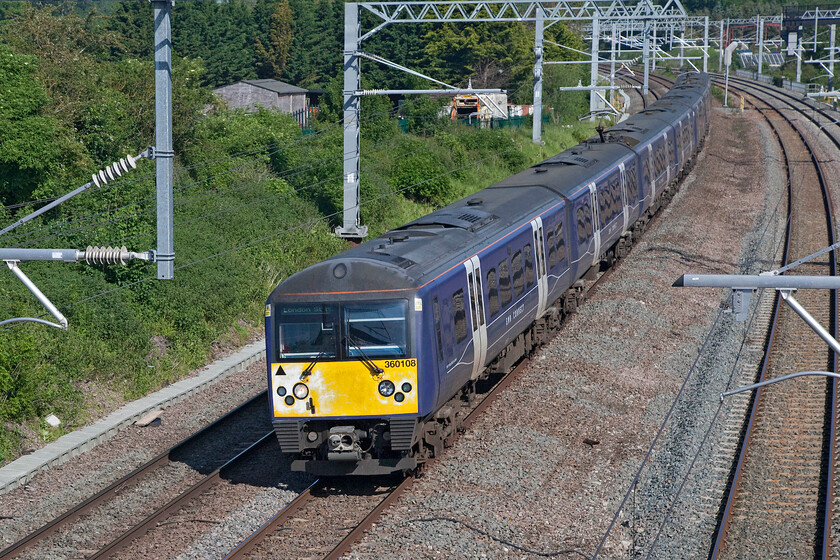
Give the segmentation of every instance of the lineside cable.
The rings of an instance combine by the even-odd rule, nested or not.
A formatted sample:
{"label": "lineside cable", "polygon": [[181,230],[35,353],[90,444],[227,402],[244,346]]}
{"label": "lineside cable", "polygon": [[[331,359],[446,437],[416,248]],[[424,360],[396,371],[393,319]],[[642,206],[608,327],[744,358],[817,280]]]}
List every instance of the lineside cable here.
{"label": "lineside cable", "polygon": [[[224,255],[233,252],[250,247],[256,244],[317,223],[328,220],[343,213],[342,210],[297,225],[251,241],[200,259],[175,267],[175,270],[181,270]],[[378,200],[410,190],[430,181],[437,179],[463,169],[474,166],[513,150],[521,148],[520,144],[511,147],[470,163],[395,191],[367,201],[361,202],[359,206],[364,206]],[[59,309],[66,310],[81,304],[158,278],[155,274],[143,278],[94,295],[63,306]],[[13,328],[22,323],[18,323],[1,328],[0,332]]]}

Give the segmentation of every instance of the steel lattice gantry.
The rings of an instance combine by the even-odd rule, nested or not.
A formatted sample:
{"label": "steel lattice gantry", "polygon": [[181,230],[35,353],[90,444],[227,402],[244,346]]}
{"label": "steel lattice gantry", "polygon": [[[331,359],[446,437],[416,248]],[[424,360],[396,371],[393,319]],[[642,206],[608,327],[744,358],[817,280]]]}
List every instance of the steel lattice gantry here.
{"label": "steel lattice gantry", "polygon": [[[489,0],[476,2],[454,1],[362,2],[345,4],[344,69],[344,117],[343,226],[336,228],[336,235],[352,238],[364,238],[368,227],[360,224],[360,99],[362,95],[408,93],[455,93],[468,91],[482,94],[489,90],[463,90],[364,52],[360,48],[362,42],[388,26],[395,24],[499,22],[535,22],[534,111],[542,102],[542,33],[545,25],[561,21],[624,22],[631,21],[664,21],[685,19],[687,15],[679,0],[668,0],[663,4],[655,4],[649,0],[627,1],[621,0],[516,1]],[[360,62],[364,57],[423,77],[446,87],[442,90],[362,90]],[[381,21],[371,29],[363,33],[360,14],[362,8]],[[535,140],[540,138],[536,128],[540,126],[539,114],[534,112]]]}

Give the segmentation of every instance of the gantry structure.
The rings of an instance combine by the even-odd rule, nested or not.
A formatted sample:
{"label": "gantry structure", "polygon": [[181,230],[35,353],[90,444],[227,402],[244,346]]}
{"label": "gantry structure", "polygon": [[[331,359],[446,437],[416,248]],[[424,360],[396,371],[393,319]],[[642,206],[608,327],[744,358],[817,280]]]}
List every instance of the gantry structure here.
{"label": "gantry structure", "polygon": [[[540,142],[544,30],[559,21],[590,23],[595,26],[636,22],[640,24],[685,19],[687,15],[679,0],[666,0],[662,5],[646,0],[605,0],[513,1],[491,0],[475,2],[449,1],[370,2],[345,3],[344,70],[344,125],[343,224],[335,230],[339,236],[351,238],[365,238],[368,228],[360,223],[360,98],[365,95],[389,94],[444,93],[455,95],[461,93],[491,93],[499,90],[462,89],[445,83],[362,50],[362,43],[383,29],[392,25],[405,24],[503,22],[533,22],[535,26],[534,64],[533,141]],[[446,89],[412,90],[362,90],[360,61],[364,58],[406,71],[443,86]],[[592,84],[583,88],[596,91],[598,76],[598,40],[593,38]],[[360,11],[372,14],[378,23],[366,31],[362,29]]]}

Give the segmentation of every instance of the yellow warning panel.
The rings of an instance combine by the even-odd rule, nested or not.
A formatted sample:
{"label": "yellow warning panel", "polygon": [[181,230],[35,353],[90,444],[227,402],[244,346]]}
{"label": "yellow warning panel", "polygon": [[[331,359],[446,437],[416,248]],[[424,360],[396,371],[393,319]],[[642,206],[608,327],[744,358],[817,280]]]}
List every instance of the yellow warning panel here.
{"label": "yellow warning panel", "polygon": [[[307,375],[306,370],[313,362],[272,364],[271,386],[274,396],[274,415],[278,418],[310,418],[330,416],[368,416],[418,413],[417,360],[413,359],[376,360],[371,362],[382,369],[383,373],[376,373],[360,360],[333,362],[316,362]],[[380,383],[385,394],[380,393]]]}

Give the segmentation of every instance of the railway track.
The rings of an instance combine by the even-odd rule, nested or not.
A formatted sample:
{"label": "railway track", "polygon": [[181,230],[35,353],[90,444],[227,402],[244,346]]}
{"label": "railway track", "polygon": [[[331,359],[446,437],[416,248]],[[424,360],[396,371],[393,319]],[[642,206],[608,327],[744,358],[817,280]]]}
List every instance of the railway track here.
{"label": "railway track", "polygon": [[[760,389],[753,396],[719,523],[711,557],[723,559],[756,556],[764,557],[829,558],[831,545],[834,459],[835,390],[833,382],[820,378],[808,378]],[[770,124],[785,154],[789,189],[789,221],[784,260],[792,262],[833,243],[835,227],[829,189],[817,155],[806,136],[786,114],[792,102],[775,93],[763,94],[758,86],[733,85],[730,81],[730,88],[741,91]],[[792,372],[806,370],[835,370],[835,363],[824,342],[806,326],[796,314],[776,299],[764,358],[760,368],[759,380],[768,380]],[[796,297],[823,325],[836,326],[836,300],[832,293],[806,289]],[[793,274],[836,275],[833,253],[830,259],[812,261],[793,270]]]}
{"label": "railway track", "polygon": [[[383,511],[411,486],[414,478],[407,478],[393,484],[376,481],[347,486],[333,482],[317,481],[302,493],[259,531],[245,541],[230,554],[231,558],[248,556],[289,557],[300,555],[301,546],[311,552],[324,553],[326,558],[336,558],[347,551],[375,521]],[[244,472],[265,469],[266,462],[278,453],[270,428],[265,435],[254,439],[255,443],[231,460],[150,514],[141,522],[105,546],[86,554],[87,558],[139,557],[157,554],[167,556],[167,550],[159,547],[150,535],[165,533],[189,516],[193,522],[214,522],[197,518],[197,514],[189,515],[190,511],[201,512],[193,506],[211,494],[220,494],[219,490],[212,490],[223,479],[237,479],[237,471]],[[470,424],[516,376],[526,365],[527,359],[506,376],[471,413],[465,423]],[[323,519],[325,511],[330,510],[335,502],[330,500],[344,501],[344,511],[351,509],[358,515],[333,518],[325,521],[325,525],[314,526],[312,520],[316,518]],[[290,529],[295,528],[294,535],[301,535],[300,524],[305,521],[306,537],[288,538]],[[128,484],[138,484],[133,477],[130,482],[122,481],[102,494],[107,494]],[[326,542],[310,542],[312,535],[330,535]],[[596,283],[615,269],[611,268],[589,286],[589,293],[593,293]],[[31,542],[38,542],[37,535]],[[13,552],[16,556],[22,549]],[[77,517],[88,513],[78,513]],[[171,538],[164,535],[160,539]]]}
{"label": "railway track", "polygon": [[[400,480],[390,479],[393,483],[387,486],[382,480],[364,481],[345,480],[339,481],[318,480],[287,506],[250,536],[225,558],[232,560],[253,557],[295,557],[300,550],[301,543],[286,538],[289,532],[302,525],[306,526],[308,535],[318,542],[305,544],[309,553],[322,552],[326,560],[338,559],[348,551],[376,521],[382,513],[412,486],[415,477],[405,477]],[[519,364],[495,383],[464,419],[464,429],[468,428],[529,364],[529,359],[523,359]],[[351,527],[346,526],[346,515],[335,516],[335,511],[345,512],[349,509],[361,512]],[[424,468],[429,468],[435,461],[426,462]],[[325,537],[333,536],[332,541]]]}
{"label": "railway track", "polygon": [[[643,79],[626,73],[616,74],[616,79],[622,81],[636,85],[630,89],[634,92],[634,94],[640,98],[642,110],[646,109],[648,104],[648,97],[652,97],[654,101],[658,100],[661,95],[659,91],[651,87],[647,96],[643,94],[641,88],[644,83]],[[609,75],[610,69],[610,65],[601,63],[599,67],[602,76],[605,75]]]}
{"label": "railway track", "polygon": [[[110,527],[119,527],[118,520],[108,520],[108,509],[115,501],[128,500],[132,493],[140,492],[155,478],[178,481],[182,485],[190,485],[194,477],[182,477],[184,469],[196,473],[214,469],[270,431],[271,427],[264,414],[267,395],[263,391],[230,412],[153,459],[0,552],[0,559],[5,560],[17,557],[25,552],[36,552],[45,548],[66,548],[83,547],[93,553],[90,546],[101,546],[107,544],[94,537],[81,543],[72,534],[85,532],[77,527],[80,522],[90,523],[91,518],[103,518],[101,522]],[[230,437],[218,438],[220,431],[227,432]],[[201,465],[194,461],[201,452]],[[171,482],[172,490],[177,489],[177,483]],[[158,500],[172,494],[160,494]],[[231,446],[231,439],[236,442]]]}

